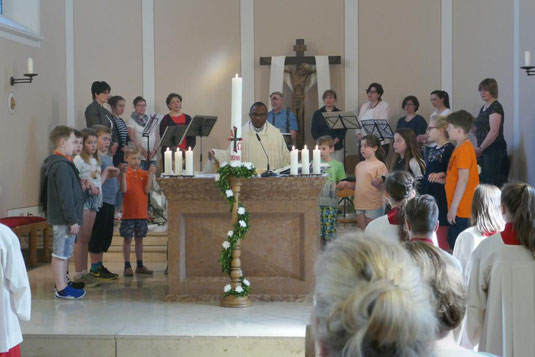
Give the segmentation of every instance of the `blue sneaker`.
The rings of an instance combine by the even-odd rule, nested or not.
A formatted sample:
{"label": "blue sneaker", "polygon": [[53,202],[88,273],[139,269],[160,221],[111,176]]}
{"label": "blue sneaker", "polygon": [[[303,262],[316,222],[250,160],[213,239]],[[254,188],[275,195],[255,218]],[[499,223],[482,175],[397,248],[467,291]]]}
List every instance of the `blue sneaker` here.
{"label": "blue sneaker", "polygon": [[70,287],[72,286],[67,286],[62,293],[56,290],[55,291],[55,295],[57,298],[64,299],[80,299],[84,297],[86,293],[87,292],[83,289],[77,289]]}

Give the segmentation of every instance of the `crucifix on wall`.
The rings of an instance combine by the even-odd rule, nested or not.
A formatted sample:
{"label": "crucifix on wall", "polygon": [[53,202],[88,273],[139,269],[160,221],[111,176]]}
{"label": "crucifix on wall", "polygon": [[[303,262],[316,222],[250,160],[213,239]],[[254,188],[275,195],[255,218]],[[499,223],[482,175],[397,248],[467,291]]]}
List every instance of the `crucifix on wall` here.
{"label": "crucifix on wall", "polygon": [[[292,110],[295,112],[299,127],[298,140],[298,145],[300,148],[304,144],[305,112],[305,94],[315,82],[311,79],[313,74],[320,75],[319,71],[318,62],[319,56],[306,56],[304,52],[308,49],[303,39],[297,39],[293,48],[296,53],[296,56],[286,56],[282,65],[284,68],[284,74],[289,75],[290,84],[293,90],[292,103]],[[328,64],[341,64],[341,56],[321,56],[321,58],[325,57],[327,66],[326,68],[328,81],[330,82],[330,78],[328,75]],[[274,70],[272,57],[260,57],[260,65],[272,65],[272,72]],[[318,81],[318,90],[323,90],[319,88],[319,78]],[[282,93],[282,88],[279,89]]]}

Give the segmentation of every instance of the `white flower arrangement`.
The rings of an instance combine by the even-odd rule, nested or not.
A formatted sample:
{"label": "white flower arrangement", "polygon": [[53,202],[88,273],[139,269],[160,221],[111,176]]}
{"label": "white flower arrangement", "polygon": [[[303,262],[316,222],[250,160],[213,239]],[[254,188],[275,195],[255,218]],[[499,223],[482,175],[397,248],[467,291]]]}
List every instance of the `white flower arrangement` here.
{"label": "white flower arrangement", "polygon": [[224,162],[221,164],[220,165],[221,168],[226,166],[227,164],[228,166],[228,162],[224,161],[226,162]]}
{"label": "white flower arrangement", "polygon": [[253,166],[251,162],[246,162],[242,164],[244,165],[243,166],[250,170],[254,167]]}
{"label": "white flower arrangement", "polygon": [[229,198],[233,196],[233,191],[229,189],[225,191],[226,197]]}
{"label": "white flower arrangement", "polygon": [[238,293],[242,293],[244,290],[241,285],[238,285],[235,289],[236,292]]}
{"label": "white flower arrangement", "polygon": [[239,224],[242,228],[245,228],[246,226],[246,222],[242,220],[241,221],[240,219]]}
{"label": "white flower arrangement", "polygon": [[228,284],[224,286],[224,292],[226,293],[230,291],[231,290],[231,286],[232,285]]}
{"label": "white flower arrangement", "polygon": [[240,215],[244,215],[246,211],[244,207],[239,207],[237,211],[238,214]]}
{"label": "white flower arrangement", "polygon": [[247,279],[243,279],[243,284],[247,285],[245,286],[250,286],[250,283]]}
{"label": "white flower arrangement", "polygon": [[231,248],[230,247],[230,242],[227,240],[226,240],[222,243],[222,247],[225,249]]}
{"label": "white flower arrangement", "polygon": [[237,167],[241,166],[241,162],[239,161],[231,161],[230,166],[233,167]]}
{"label": "white flower arrangement", "polygon": [[229,236],[227,237],[232,237],[233,235],[233,230],[229,230],[227,234]]}
{"label": "white flower arrangement", "polygon": [[216,174],[215,177],[215,181],[218,182],[220,178],[220,174]]}

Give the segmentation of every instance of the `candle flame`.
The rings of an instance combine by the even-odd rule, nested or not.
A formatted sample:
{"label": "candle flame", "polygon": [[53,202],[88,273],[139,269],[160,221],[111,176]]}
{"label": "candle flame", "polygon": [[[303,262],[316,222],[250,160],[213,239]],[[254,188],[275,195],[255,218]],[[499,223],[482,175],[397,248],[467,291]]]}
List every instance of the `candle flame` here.
{"label": "candle flame", "polygon": [[235,77],[236,78],[238,78],[238,74],[236,72]]}
{"label": "candle flame", "polygon": [[306,143],[304,146],[304,150],[308,149],[307,148]]}
{"label": "candle flame", "polygon": [[315,150],[318,150],[319,149],[318,145],[316,145]]}
{"label": "candle flame", "polygon": [[188,147],[188,151],[191,151],[191,147]]}
{"label": "candle flame", "polygon": [[292,151],[295,151],[296,150],[295,146],[292,146]]}

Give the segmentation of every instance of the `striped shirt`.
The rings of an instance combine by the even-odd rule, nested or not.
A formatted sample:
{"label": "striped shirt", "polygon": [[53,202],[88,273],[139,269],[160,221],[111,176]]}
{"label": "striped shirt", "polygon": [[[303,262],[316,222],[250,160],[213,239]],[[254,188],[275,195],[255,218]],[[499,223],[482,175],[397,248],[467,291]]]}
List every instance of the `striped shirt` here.
{"label": "striped shirt", "polygon": [[128,141],[128,132],[127,127],[123,119],[118,117],[113,116],[113,120],[117,128],[119,141],[119,146],[121,147],[126,145]]}

